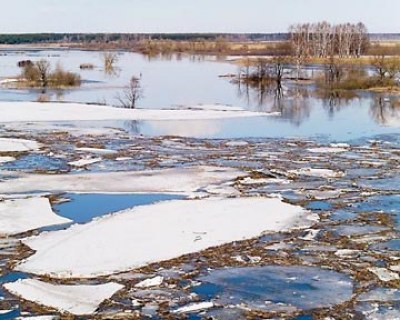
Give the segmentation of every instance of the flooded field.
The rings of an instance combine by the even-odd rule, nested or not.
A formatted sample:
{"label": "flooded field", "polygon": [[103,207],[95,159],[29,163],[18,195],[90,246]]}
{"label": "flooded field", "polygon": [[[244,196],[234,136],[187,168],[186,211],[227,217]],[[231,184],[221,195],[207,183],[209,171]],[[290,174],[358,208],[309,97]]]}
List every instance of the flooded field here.
{"label": "flooded field", "polygon": [[[388,94],[377,94],[362,92],[347,94],[343,97],[315,92],[313,85],[304,84],[297,86],[289,82],[284,85],[282,97],[278,101],[273,91],[263,88],[259,90],[231,84],[230,78],[221,76],[238,74],[239,67],[232,62],[233,57],[219,58],[211,56],[158,56],[150,58],[136,53],[120,52],[113,73],[104,71],[103,52],[59,50],[44,51],[40,50],[22,51],[2,50],[1,54],[0,67],[0,79],[16,78],[22,71],[17,65],[18,61],[29,59],[33,61],[45,59],[51,62],[53,67],[60,63],[66,70],[80,74],[83,82],[79,88],[45,91],[51,101],[56,101],[119,105],[118,96],[128,84],[132,76],[140,78],[144,96],[138,101],[138,108],[147,108],[156,109],[163,108],[192,107],[199,105],[218,104],[239,107],[249,110],[267,112],[278,112],[277,116],[271,117],[240,119],[227,119],[158,122],[152,121],[123,121],[116,123],[91,124],[91,126],[105,126],[120,127],[133,133],[154,136],[173,135],[197,138],[259,138],[263,137],[280,138],[294,137],[321,139],[332,141],[350,141],[369,136],[396,133],[400,123],[400,112],[396,105],[397,98]],[[3,85],[0,89],[0,101],[36,101],[42,93],[42,89],[13,89]],[[90,70],[80,70],[81,63],[92,63],[95,67]],[[310,67],[307,73],[311,76],[318,72],[318,67]]]}
{"label": "flooded field", "polygon": [[[116,74],[106,75],[102,69],[100,52],[66,51],[3,51],[0,57],[1,77],[8,78],[18,74],[17,60],[45,57],[55,63],[60,60],[66,69],[81,73],[85,83],[81,88],[50,94],[51,99],[82,104],[29,103],[39,95],[35,90],[0,89],[0,139],[0,284],[0,320],[40,316],[44,319],[330,319],[400,319],[400,255],[399,128],[398,96],[357,92],[351,99],[337,100],[317,95],[312,85],[302,85],[301,95],[293,95],[294,83],[286,82],[286,95],[277,107],[272,96],[266,96],[261,105],[253,95],[249,101],[228,79],[218,76],[237,72],[234,64],[212,58],[151,59],[131,53],[121,53]],[[145,96],[139,103],[139,110],[124,110],[83,104],[106,102],[110,104],[132,75],[143,77]],[[96,64],[95,70],[79,71],[79,63]]]}

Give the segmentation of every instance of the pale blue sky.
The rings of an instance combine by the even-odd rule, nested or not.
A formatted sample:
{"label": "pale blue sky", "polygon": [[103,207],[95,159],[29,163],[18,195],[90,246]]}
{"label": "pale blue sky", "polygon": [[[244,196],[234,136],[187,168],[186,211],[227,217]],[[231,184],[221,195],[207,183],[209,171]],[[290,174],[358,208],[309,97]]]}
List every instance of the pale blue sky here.
{"label": "pale blue sky", "polygon": [[12,0],[3,2],[0,14],[0,33],[37,32],[217,32],[285,32],[289,24],[297,22],[308,22],[323,20],[331,22],[354,22],[363,21],[368,27],[371,32],[400,32],[400,0],[241,0]]}

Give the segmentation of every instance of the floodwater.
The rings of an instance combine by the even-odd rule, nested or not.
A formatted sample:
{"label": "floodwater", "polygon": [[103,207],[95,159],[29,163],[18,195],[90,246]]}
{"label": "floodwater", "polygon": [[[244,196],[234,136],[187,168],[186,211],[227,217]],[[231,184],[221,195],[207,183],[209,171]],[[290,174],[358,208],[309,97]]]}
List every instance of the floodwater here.
{"label": "floodwater", "polygon": [[[143,96],[138,102],[137,108],[166,108],[204,104],[219,104],[237,106],[254,111],[279,112],[278,116],[205,121],[150,121],[117,123],[132,133],[150,136],[171,135],[198,138],[298,138],[312,138],[322,141],[351,141],[367,137],[397,133],[400,125],[400,108],[396,106],[397,98],[389,95],[368,93],[354,93],[341,97],[317,92],[312,85],[296,85],[290,82],[284,85],[282,98],[278,99],[274,90],[262,88],[256,89],[233,84],[228,77],[219,76],[238,73],[238,67],[229,61],[213,57],[185,56],[156,57],[150,58],[136,53],[120,52],[113,72],[104,72],[102,52],[70,50],[26,51],[7,51],[0,53],[0,79],[14,77],[20,74],[21,70],[16,66],[18,61],[28,59],[33,60],[48,59],[54,67],[59,63],[67,70],[81,74],[83,85],[75,89],[52,91],[46,92],[52,101],[95,103],[119,105],[118,97],[133,75],[141,80]],[[1,87],[0,92],[0,101],[35,101],[42,92],[38,90],[17,90]],[[92,70],[82,70],[78,67],[83,63],[91,63],[96,67]]]}
{"label": "floodwater", "polygon": [[167,194],[87,194],[73,194],[69,193],[62,196],[70,201],[62,202],[54,206],[56,213],[61,216],[69,219],[76,223],[85,223],[97,217],[142,205],[149,205],[157,202],[178,199],[182,199],[182,196]]}
{"label": "floodwater", "polygon": [[[367,273],[369,267],[390,267],[398,261],[393,259],[400,247],[399,232],[400,197],[398,193],[398,179],[400,107],[396,107],[399,98],[383,94],[360,93],[344,98],[321,95],[310,85],[285,84],[283,98],[277,101],[273,91],[263,93],[251,88],[241,88],[218,75],[238,72],[234,64],[211,57],[149,58],[133,53],[120,53],[115,72],[111,74],[104,73],[100,52],[58,50],[38,51],[4,51],[0,57],[0,79],[15,76],[20,72],[16,65],[18,60],[47,58],[55,65],[59,62],[68,70],[80,73],[84,81],[81,88],[59,92],[48,92],[52,100],[117,104],[116,96],[132,76],[141,77],[144,95],[137,106],[141,108],[166,108],[216,103],[237,106],[256,111],[278,111],[281,115],[221,120],[183,121],[87,121],[40,123],[12,123],[0,127],[1,133],[13,137],[23,137],[39,141],[45,145],[40,151],[15,155],[16,160],[0,165],[2,184],[20,174],[36,172],[51,174],[85,172],[89,173],[184,167],[195,165],[216,165],[242,169],[255,176],[249,181],[239,179],[231,186],[243,196],[280,196],[287,201],[320,215],[321,221],[310,229],[318,236],[306,238],[311,230],[265,235],[250,245],[239,241],[210,252],[196,254],[170,264],[156,264],[140,275],[135,271],[116,276],[127,288],[98,311],[107,317],[117,311],[132,309],[133,299],[140,299],[142,315],[150,313],[155,320],[158,316],[154,304],[165,305],[161,297],[166,295],[170,310],[192,302],[192,292],[202,301],[214,301],[216,306],[208,310],[188,314],[188,319],[200,319],[206,316],[221,319],[245,319],[245,309],[286,314],[288,319],[306,320],[315,318],[315,309],[334,309],[342,315],[350,312],[353,317],[358,311],[370,314],[369,301],[356,300],[354,305],[332,308],[353,298],[353,288],[379,288],[382,284],[374,274]],[[174,194],[138,194],[74,193],[52,194],[58,202],[53,203],[53,210],[59,215],[81,224],[106,215],[137,206],[184,198]],[[9,262],[21,260],[17,237],[1,249],[0,310],[10,309],[10,313],[0,314],[0,319],[13,319],[27,309],[22,302],[2,289],[1,284],[31,276],[9,270]],[[0,88],[0,101],[35,101],[40,92],[36,90],[20,90]],[[291,176],[288,172],[308,168],[329,169],[344,174],[333,177]],[[166,278],[162,285],[142,290],[135,287],[136,280],[143,276],[151,278],[158,275]],[[336,153],[309,151],[331,141],[351,143]],[[100,157],[99,162],[80,168],[71,167],[70,161]],[[226,196],[231,190],[225,185],[219,189],[201,190],[204,194]],[[32,234],[68,228],[71,224],[36,229]],[[76,135],[63,135],[64,141],[52,133],[73,128]],[[94,70],[79,70],[80,63],[94,63]],[[89,129],[106,129],[104,135],[94,136]],[[226,139],[246,139],[240,143],[228,144]],[[381,312],[386,314],[387,302],[382,299]],[[115,153],[95,152],[104,147]],[[382,219],[383,213],[394,220]],[[386,284],[391,289],[398,282]],[[158,136],[180,136],[184,138]]]}

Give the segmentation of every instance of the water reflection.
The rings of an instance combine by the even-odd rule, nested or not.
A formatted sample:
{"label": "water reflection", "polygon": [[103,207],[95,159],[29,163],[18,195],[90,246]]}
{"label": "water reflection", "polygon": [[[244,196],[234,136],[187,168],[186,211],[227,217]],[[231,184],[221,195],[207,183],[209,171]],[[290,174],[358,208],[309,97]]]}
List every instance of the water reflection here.
{"label": "water reflection", "polygon": [[[191,54],[180,52],[147,52],[142,54],[144,55],[142,56],[146,57],[147,61],[151,62],[160,61],[181,61],[185,59],[187,59],[191,62],[202,62],[208,60],[214,60],[214,56],[201,55]],[[217,57],[216,60],[219,61],[226,61],[226,57],[224,56],[222,57]]]}
{"label": "water reflection", "polygon": [[343,108],[347,106],[354,100],[359,98],[356,92],[352,91],[342,91],[320,90],[316,90],[314,94],[317,98],[322,100],[322,103],[325,110],[327,110],[328,114],[331,119],[334,119],[336,113],[337,113]]}
{"label": "water reflection", "polygon": [[379,124],[386,126],[400,127],[400,103],[392,98],[385,98],[381,95],[378,95],[371,100],[371,105],[369,111],[370,117]]}
{"label": "water reflection", "polygon": [[141,123],[138,121],[130,120],[128,121],[124,121],[122,126],[124,129],[125,130],[131,134],[135,135],[139,135],[141,131]]}
{"label": "water reflection", "polygon": [[146,122],[147,125],[145,129],[145,133],[151,133],[151,135],[181,136],[194,138],[201,137],[205,137],[210,138],[219,136],[223,130],[224,125],[224,121],[217,120],[189,121],[152,121]]}
{"label": "water reflection", "polygon": [[310,91],[303,87],[299,86],[289,86],[284,88],[280,82],[267,84],[261,83],[244,83],[239,81],[236,83],[237,87],[237,93],[239,97],[245,100],[248,105],[256,105],[255,111],[270,112],[277,112],[281,113],[281,118],[289,121],[296,126],[300,126],[302,122],[310,116]]}

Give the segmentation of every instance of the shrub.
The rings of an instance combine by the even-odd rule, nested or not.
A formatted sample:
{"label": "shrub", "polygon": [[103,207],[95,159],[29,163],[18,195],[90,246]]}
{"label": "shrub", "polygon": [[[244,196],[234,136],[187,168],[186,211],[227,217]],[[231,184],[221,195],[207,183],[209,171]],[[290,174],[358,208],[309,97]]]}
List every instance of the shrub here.
{"label": "shrub", "polygon": [[79,75],[74,73],[63,70],[62,66],[57,66],[54,72],[51,73],[49,77],[51,86],[54,87],[61,87],[68,86],[66,87],[75,86],[79,86],[81,82],[81,79]]}
{"label": "shrub", "polygon": [[58,64],[56,68],[52,73],[51,71],[49,62],[45,60],[41,60],[41,61],[28,65],[24,67],[21,75],[23,79],[24,79],[28,82],[28,86],[37,87],[65,87],[78,86],[81,84],[81,80],[80,75],[70,72],[66,71]]}
{"label": "shrub", "polygon": [[33,64],[29,65],[26,65],[23,69],[22,74],[22,78],[31,83],[38,83],[40,80],[40,76],[38,68]]}

